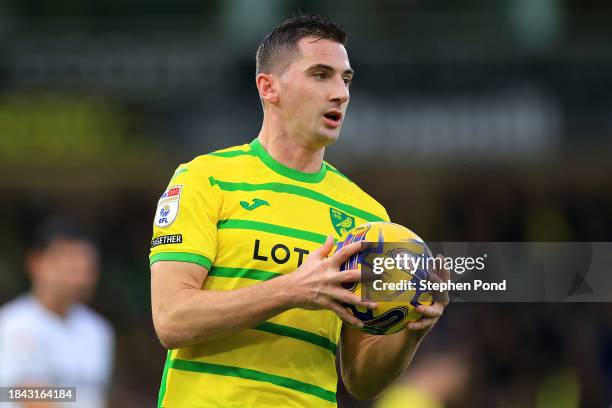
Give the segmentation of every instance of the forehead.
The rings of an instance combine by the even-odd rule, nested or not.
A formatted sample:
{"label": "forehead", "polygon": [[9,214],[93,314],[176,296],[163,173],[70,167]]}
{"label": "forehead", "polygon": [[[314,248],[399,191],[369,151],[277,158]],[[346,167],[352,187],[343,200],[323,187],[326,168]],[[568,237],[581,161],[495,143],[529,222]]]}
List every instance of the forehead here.
{"label": "forehead", "polygon": [[318,39],[315,37],[306,37],[299,40],[297,44],[299,55],[294,62],[303,65],[309,66],[315,64],[323,64],[331,66],[339,70],[343,70],[350,69],[350,65],[346,49],[341,43],[327,39]]}

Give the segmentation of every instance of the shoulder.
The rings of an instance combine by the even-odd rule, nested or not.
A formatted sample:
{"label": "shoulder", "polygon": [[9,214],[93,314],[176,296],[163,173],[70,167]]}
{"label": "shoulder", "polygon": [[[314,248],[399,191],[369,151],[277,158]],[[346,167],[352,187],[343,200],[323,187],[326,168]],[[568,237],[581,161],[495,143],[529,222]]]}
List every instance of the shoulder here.
{"label": "shoulder", "polygon": [[23,295],[5,304],[0,310],[0,344],[9,347],[22,344],[35,345],[39,345],[47,339],[49,333],[53,332],[56,326],[50,317],[31,295]]}
{"label": "shoulder", "polygon": [[0,308],[0,328],[7,330],[18,328],[19,326],[30,327],[32,322],[39,319],[41,316],[34,300],[28,295],[22,295],[7,303]]}
{"label": "shoulder", "polygon": [[189,171],[202,172],[221,171],[227,168],[235,167],[236,165],[247,161],[253,157],[249,144],[244,144],[226,148],[195,157],[194,159],[187,163],[180,165],[175,173],[180,172],[185,172]]}
{"label": "shoulder", "polygon": [[389,221],[389,217],[384,206],[334,166],[333,166],[327,162],[325,162],[329,175],[329,182],[333,185],[335,190],[344,193],[344,195],[351,197],[351,202],[358,204],[358,207],[366,209],[380,219],[385,221]]}
{"label": "shoulder", "polygon": [[213,185],[214,179],[220,175],[239,172],[244,170],[248,160],[253,158],[249,144],[234,146],[197,156],[190,161],[179,165],[175,171],[168,185],[168,189],[179,186],[184,186],[196,187],[196,189],[205,188]]}

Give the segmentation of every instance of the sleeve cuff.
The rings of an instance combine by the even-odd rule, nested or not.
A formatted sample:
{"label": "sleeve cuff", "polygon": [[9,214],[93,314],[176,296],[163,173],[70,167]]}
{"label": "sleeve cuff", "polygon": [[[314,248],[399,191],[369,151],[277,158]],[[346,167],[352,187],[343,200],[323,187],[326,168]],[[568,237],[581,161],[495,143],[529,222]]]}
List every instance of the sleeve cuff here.
{"label": "sleeve cuff", "polygon": [[174,261],[194,263],[204,267],[209,270],[213,262],[208,258],[204,256],[196,254],[191,253],[179,252],[162,252],[152,255],[150,258],[150,265],[158,261]]}

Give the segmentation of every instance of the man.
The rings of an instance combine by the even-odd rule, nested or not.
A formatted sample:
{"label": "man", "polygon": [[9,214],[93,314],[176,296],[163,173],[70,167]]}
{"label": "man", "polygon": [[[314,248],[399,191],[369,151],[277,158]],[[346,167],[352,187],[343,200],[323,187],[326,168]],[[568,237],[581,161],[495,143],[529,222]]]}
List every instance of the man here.
{"label": "man", "polygon": [[[76,403],[70,403],[70,407],[85,407],[92,408],[105,406],[113,355],[113,333],[109,324],[101,317],[84,305],[93,294],[99,275],[99,256],[95,245],[78,227],[67,221],[56,219],[46,223],[35,234],[33,245],[26,258],[26,266],[32,283],[31,292],[8,303],[0,309],[0,387],[33,386],[49,386],[76,387]],[[60,405],[32,402],[34,407],[55,407]]]}
{"label": "man", "polygon": [[151,254],[153,323],[160,340],[169,350],[159,396],[159,407],[332,407],[336,405],[335,355],[339,348],[343,381],[354,396],[363,400],[375,397],[405,369],[422,338],[444,310],[442,303],[419,309],[426,317],[410,325],[409,329],[392,336],[369,336],[351,327],[363,325],[341,304],[346,303],[373,309],[377,304],[366,302],[342,287],[342,283],[359,280],[359,271],[339,272],[339,266],[352,254],[359,251],[359,244],[351,245],[332,255],[334,240],[351,227],[369,221],[389,221],[384,208],[323,159],[325,148],[338,138],[349,99],[349,88],[353,75],[344,46],[347,34],[330,20],[315,16],[299,16],[285,21],[265,37],[257,52],[256,84],[265,111],[260,134],[251,143],[211,153],[179,167],[160,200],[156,214]]}

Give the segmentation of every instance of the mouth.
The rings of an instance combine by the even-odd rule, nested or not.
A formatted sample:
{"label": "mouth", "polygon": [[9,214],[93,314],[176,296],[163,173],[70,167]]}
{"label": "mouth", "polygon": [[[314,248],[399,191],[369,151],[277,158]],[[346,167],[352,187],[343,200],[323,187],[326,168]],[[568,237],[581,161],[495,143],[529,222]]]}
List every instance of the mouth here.
{"label": "mouth", "polygon": [[326,124],[331,127],[336,127],[340,125],[342,118],[342,113],[338,110],[330,110],[323,115],[325,119]]}

